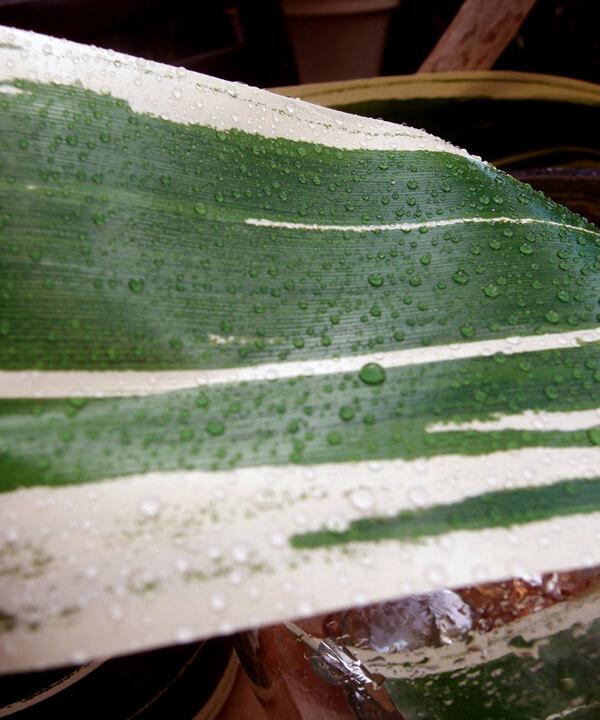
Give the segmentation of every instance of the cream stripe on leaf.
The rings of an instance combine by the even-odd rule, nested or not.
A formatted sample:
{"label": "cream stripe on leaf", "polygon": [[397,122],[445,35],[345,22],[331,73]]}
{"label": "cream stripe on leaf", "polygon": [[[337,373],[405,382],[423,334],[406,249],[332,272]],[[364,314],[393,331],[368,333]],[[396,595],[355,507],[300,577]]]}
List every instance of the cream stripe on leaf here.
{"label": "cream stripe on leaf", "polygon": [[[49,491],[38,488],[8,496],[3,507],[15,515],[3,529],[11,535],[11,556],[3,567],[9,580],[2,587],[3,612],[12,629],[1,636],[2,668],[24,668],[55,663],[82,662],[92,656],[117,653],[125,646],[132,650],[160,642],[176,642],[261,623],[268,623],[360,603],[428,590],[450,581],[464,585],[510,575],[567,568],[573,560],[583,565],[592,551],[600,513],[575,515],[476,533],[460,530],[402,545],[395,541],[326,548],[301,552],[288,544],[288,534],[306,528],[307,520],[325,522],[334,528],[356,513],[350,497],[329,500],[336,510],[323,516],[315,512],[309,487],[317,501],[324,488],[308,481],[299,496],[272,493],[279,476],[267,474],[248,485],[243,477],[224,486],[213,473],[206,484],[181,479],[158,483],[151,477]],[[401,562],[403,573],[381,572],[381,567],[394,567]],[[227,493],[236,493],[237,504],[223,504]],[[521,554],[524,546],[535,548],[535,558]],[[26,593],[30,602],[23,604],[22,594]],[[247,514],[248,501],[256,508]]]}
{"label": "cream stripe on leaf", "polygon": [[587,233],[600,237],[600,231],[567,223],[537,218],[486,217],[484,218],[472,217],[454,218],[446,220],[435,220],[411,223],[372,224],[354,225],[326,225],[315,223],[303,223],[271,220],[263,218],[248,218],[245,222],[250,225],[301,230],[335,231],[342,232],[366,232],[396,230],[408,231],[413,230],[423,230],[427,231],[433,228],[472,224],[491,225],[497,224],[504,225],[543,225]]}
{"label": "cream stripe on leaf", "polygon": [[499,415],[490,420],[478,420],[462,423],[435,423],[427,427],[427,432],[443,432],[453,430],[463,430],[490,431],[511,429],[522,430],[579,430],[593,428],[600,424],[600,407],[594,409],[566,412],[538,412],[527,410],[517,415]]}
{"label": "cream stripe on leaf", "polygon": [[150,647],[442,586],[600,562],[598,460],[600,438],[599,231],[582,219],[468,153],[412,128],[359,118],[196,74],[14,30],[0,30],[0,670],[24,670]]}
{"label": "cream stripe on leaf", "polygon": [[554,349],[565,349],[598,342],[600,338],[600,327],[583,330],[530,336],[517,336],[500,339],[454,343],[449,345],[417,348],[305,361],[291,361],[232,368],[192,370],[168,370],[152,371],[134,370],[116,371],[112,370],[94,371],[66,370],[0,371],[0,398],[58,398],[70,396],[80,397],[88,395],[118,397],[152,395],[183,389],[250,381],[286,379],[346,372],[358,372],[364,365],[375,363],[384,368],[396,368],[444,361],[525,353]]}
{"label": "cream stripe on leaf", "polygon": [[184,70],[111,51],[96,49],[85,51],[80,45],[65,41],[57,42],[36,34],[0,27],[0,83],[6,93],[14,77],[71,86],[76,84],[98,94],[107,94],[125,101],[135,111],[183,124],[199,124],[221,130],[238,129],[257,133],[264,137],[293,139],[345,149],[422,150],[444,151],[467,156],[467,152],[419,129],[380,121],[368,121],[353,115],[278,96],[255,88]]}

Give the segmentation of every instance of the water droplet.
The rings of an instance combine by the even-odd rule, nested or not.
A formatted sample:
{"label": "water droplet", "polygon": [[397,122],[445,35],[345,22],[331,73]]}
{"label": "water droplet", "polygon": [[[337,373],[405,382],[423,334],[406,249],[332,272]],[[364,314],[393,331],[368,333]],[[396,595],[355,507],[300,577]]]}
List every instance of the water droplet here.
{"label": "water droplet", "polygon": [[69,404],[74,408],[78,410],[84,407],[87,403],[86,398],[78,396],[73,396],[68,399]]}
{"label": "water droplet", "polygon": [[494,285],[489,285],[483,288],[483,292],[487,297],[494,298],[498,297],[500,291],[498,287]]}
{"label": "water droplet", "polygon": [[411,503],[418,507],[424,507],[427,503],[428,496],[426,490],[422,486],[418,486],[411,489],[408,493],[408,497]]}
{"label": "water droplet", "polygon": [[372,508],[374,503],[373,495],[371,491],[365,488],[359,488],[352,491],[350,495],[350,501],[353,507],[354,507],[358,510],[368,510]]}
{"label": "water droplet", "polygon": [[533,253],[533,247],[530,243],[524,242],[526,243],[522,243],[519,247],[519,251],[523,254],[525,255],[529,255]]}
{"label": "water droplet", "polygon": [[237,563],[243,564],[248,560],[249,554],[249,548],[244,545],[237,545],[232,548],[231,553],[232,559]]}
{"label": "water droplet", "polygon": [[137,294],[141,293],[144,287],[144,279],[131,278],[128,283],[128,286],[131,292]]}
{"label": "water droplet", "polygon": [[342,436],[339,432],[335,431],[330,431],[326,436],[326,440],[329,445],[334,446],[342,444]]}
{"label": "water droplet", "polygon": [[221,593],[213,593],[209,600],[209,604],[210,608],[216,611],[220,611],[226,607],[226,600],[225,596]]}
{"label": "water droplet", "polygon": [[119,605],[111,605],[108,611],[109,616],[112,620],[116,622],[122,619],[123,615],[123,612]]}
{"label": "water droplet", "polygon": [[145,517],[150,518],[154,518],[158,516],[161,508],[161,503],[159,499],[152,497],[148,497],[141,501],[139,508],[141,514]]}
{"label": "water droplet", "polygon": [[374,274],[369,275],[368,280],[369,284],[373,286],[374,287],[379,287],[383,284],[384,280],[384,279],[381,274],[376,273]]}
{"label": "water droplet", "polygon": [[298,605],[298,615],[301,617],[309,617],[314,614],[313,606],[311,602],[307,600],[303,600]]}
{"label": "water droplet", "polygon": [[469,282],[469,277],[467,273],[463,270],[459,269],[452,275],[453,281],[459,284],[465,284]]}
{"label": "water droplet", "polygon": [[83,650],[75,650],[71,655],[71,662],[75,665],[84,665],[87,661],[89,656],[87,652]]}
{"label": "water droplet", "polygon": [[208,550],[208,555],[211,560],[218,560],[221,556],[222,555],[221,551],[218,547],[214,546],[211,546]]}
{"label": "water droplet", "polygon": [[438,564],[434,564],[429,566],[425,570],[425,576],[428,581],[434,585],[438,586],[443,585],[446,574],[444,567]]}
{"label": "water droplet", "polygon": [[385,371],[378,363],[368,363],[360,369],[359,374],[360,379],[365,383],[371,385],[377,385],[383,383],[386,377]]}
{"label": "water droplet", "polygon": [[232,570],[234,571],[230,572],[228,577],[229,581],[232,585],[240,585],[242,581],[243,577],[242,573],[238,570]]}
{"label": "water droplet", "polygon": [[177,571],[181,573],[186,573],[189,569],[189,565],[188,561],[184,558],[177,558],[175,562],[175,566]]}
{"label": "water droplet", "polygon": [[190,627],[182,626],[176,629],[175,638],[176,642],[182,644],[189,643],[193,638],[193,632]]}
{"label": "water droplet", "polygon": [[351,421],[354,417],[354,410],[349,406],[341,406],[339,413],[340,418],[345,421]]}
{"label": "water droplet", "polygon": [[279,531],[274,531],[270,536],[270,541],[273,546],[278,547],[282,547],[285,543],[286,536],[283,532]]}
{"label": "water droplet", "polygon": [[225,427],[223,423],[217,420],[212,420],[207,423],[206,429],[209,434],[213,436],[218,436],[222,435],[225,431]]}
{"label": "water droplet", "polygon": [[204,408],[208,407],[209,403],[209,399],[207,395],[205,393],[201,393],[196,397],[195,402],[196,406],[199,408]]}

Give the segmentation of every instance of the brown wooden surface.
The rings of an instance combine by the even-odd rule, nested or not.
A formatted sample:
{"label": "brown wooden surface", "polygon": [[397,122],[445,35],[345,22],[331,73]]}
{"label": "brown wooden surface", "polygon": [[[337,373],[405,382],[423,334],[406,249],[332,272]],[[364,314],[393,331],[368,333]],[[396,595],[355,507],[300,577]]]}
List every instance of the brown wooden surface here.
{"label": "brown wooden surface", "polygon": [[438,72],[472,70],[490,70],[496,61],[517,33],[525,18],[535,4],[535,0],[465,0],[457,14],[432,51],[417,72]]}

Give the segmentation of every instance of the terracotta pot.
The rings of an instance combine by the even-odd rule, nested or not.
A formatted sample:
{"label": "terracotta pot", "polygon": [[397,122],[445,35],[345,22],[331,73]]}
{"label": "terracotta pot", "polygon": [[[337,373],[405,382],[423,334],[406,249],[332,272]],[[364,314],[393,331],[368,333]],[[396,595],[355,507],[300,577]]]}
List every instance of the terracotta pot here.
{"label": "terracotta pot", "polygon": [[283,0],[283,7],[301,82],[314,82],[337,79],[344,79],[377,76],[380,72],[381,62],[390,16],[393,9],[399,5],[399,0]]}

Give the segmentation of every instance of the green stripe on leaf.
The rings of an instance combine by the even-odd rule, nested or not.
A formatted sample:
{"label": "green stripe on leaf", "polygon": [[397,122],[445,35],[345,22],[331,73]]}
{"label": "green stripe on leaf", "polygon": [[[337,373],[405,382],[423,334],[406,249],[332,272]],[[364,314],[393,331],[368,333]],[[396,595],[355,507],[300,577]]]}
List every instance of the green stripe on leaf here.
{"label": "green stripe on leaf", "polygon": [[526,411],[571,411],[600,407],[600,357],[596,344],[568,349],[477,358],[384,369],[369,364],[357,372],[217,385],[143,397],[0,400],[0,491],[24,486],[72,484],[137,473],[183,469],[224,469],[245,466],[356,461],[369,459],[429,457],[444,454],[484,455],[490,452],[527,447],[586,447],[599,444],[598,429],[569,431],[507,430],[498,431],[452,430],[427,432],[432,424],[492,419],[496,414],[516,414]]}
{"label": "green stripe on leaf", "polygon": [[7,369],[134,369],[230,367],[289,359],[309,359],[597,326],[600,237],[558,227],[481,225],[353,233],[258,227],[245,223],[251,218],[325,224],[415,223],[466,217],[532,217],[588,227],[581,219],[495,169],[458,155],[432,151],[394,152],[337,149],[234,131],[221,132],[202,126],[178,124],[132,111],[124,101],[77,88],[19,81],[20,93],[0,96],[3,134],[0,146],[0,238],[5,249],[0,277],[4,293],[0,315],[0,367]]}
{"label": "green stripe on leaf", "polygon": [[581,480],[568,480],[544,487],[532,487],[488,493],[450,504],[438,505],[415,511],[405,511],[396,516],[366,518],[353,521],[346,530],[339,532],[321,530],[294,535],[291,541],[294,548],[305,549],[332,546],[353,542],[374,542],[386,540],[409,542],[461,530],[474,531],[489,528],[506,527],[581,513],[600,512],[600,478]]}

